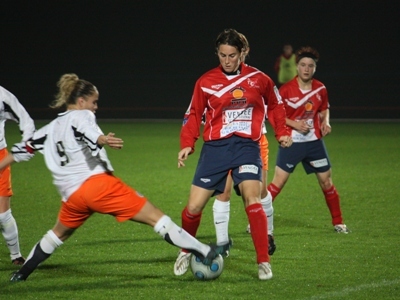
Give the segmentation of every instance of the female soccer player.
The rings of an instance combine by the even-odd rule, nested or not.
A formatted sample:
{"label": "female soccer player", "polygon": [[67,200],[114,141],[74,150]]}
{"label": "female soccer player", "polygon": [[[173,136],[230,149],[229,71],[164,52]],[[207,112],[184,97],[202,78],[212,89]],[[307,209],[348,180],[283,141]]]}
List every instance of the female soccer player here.
{"label": "female soccer player", "polygon": [[[0,226],[2,234],[5,240],[10,253],[11,260],[14,265],[22,265],[25,261],[20,251],[18,231],[17,225],[10,208],[10,199],[13,194],[11,183],[11,170],[9,166],[8,167],[0,171]],[[5,138],[5,122],[8,120],[12,120],[18,123],[20,131],[22,134],[22,141],[28,140],[33,134],[35,130],[34,122],[15,96],[7,90],[0,86],[0,160],[8,155],[7,146]]]}
{"label": "female soccer player", "polygon": [[[267,217],[268,245],[268,252],[270,256],[275,252],[276,248],[273,235],[273,212],[272,199],[271,195],[267,189],[268,169],[268,153],[269,155],[268,141],[266,135],[267,131],[264,123],[263,128],[263,132],[259,141],[260,147],[260,153],[262,161],[262,175],[261,198],[261,203]],[[232,176],[231,178],[230,174],[227,178],[225,189],[223,193],[216,196],[213,205],[213,217],[217,240],[217,245],[223,245],[229,242],[228,228],[230,216],[230,201],[233,184]],[[243,64],[250,51],[250,46],[247,39],[243,34],[239,33],[244,43],[244,49],[242,53]],[[248,224],[246,231],[251,234],[250,224]],[[229,256],[229,250],[225,255]]]}
{"label": "female soccer player", "polygon": [[[215,46],[220,65],[204,74],[197,80],[190,105],[185,117],[180,136],[181,149],[178,155],[178,167],[185,166],[184,162],[194,150],[196,141],[200,135],[200,127],[203,114],[206,110],[206,120],[203,131],[204,142],[197,168],[192,184],[188,202],[182,213],[182,227],[195,237],[200,222],[202,210],[211,196],[224,192],[227,175],[231,171],[236,193],[242,196],[251,228],[252,237],[257,254],[258,272],[259,279],[264,280],[272,278],[272,271],[269,263],[267,227],[267,219],[260,202],[261,186],[261,164],[259,141],[266,112],[266,105],[268,105],[268,116],[275,115],[273,126],[278,140],[283,148],[291,145],[292,141],[285,123],[285,112],[284,107],[274,83],[269,77],[259,70],[243,63],[243,51],[246,51],[246,47],[239,33],[233,29],[226,29],[218,35]],[[175,263],[174,269],[175,275],[181,275],[186,272],[189,264],[189,257],[186,250],[182,249]],[[229,250],[228,242],[223,250]]]}
{"label": "female soccer player", "polygon": [[188,249],[202,259],[204,264],[211,264],[213,258],[222,252],[216,247],[203,244],[180,228],[167,216],[142,195],[113,175],[113,169],[104,148],[105,144],[114,149],[122,149],[123,141],[112,133],[104,135],[98,126],[94,114],[98,107],[99,94],[97,88],[91,83],[78,77],[74,74],[64,74],[58,82],[59,94],[51,107],[56,108],[66,106],[66,111],[59,114],[56,119],[34,133],[33,137],[28,142],[14,145],[11,152],[0,164],[0,169],[14,161],[18,162],[30,159],[35,151],[39,150],[43,153],[46,164],[53,176],[53,181],[62,196],[62,205],[56,223],[33,248],[21,269],[12,275],[11,281],[23,281],[45,260],[90,217],[93,212],[114,215],[119,222],[130,220],[148,224],[170,244]]}
{"label": "female soccer player", "polygon": [[292,147],[286,149],[279,147],[275,170],[274,177],[268,188],[274,200],[279,194],[297,165],[301,162],[307,174],[315,173],[320,186],[331,214],[334,230],[339,233],[348,233],[349,231],[343,221],[340,205],[339,196],[333,184],[331,166],[325,146],[322,138],[331,132],[331,127],[329,121],[329,106],[327,90],[323,83],[313,78],[319,58],[319,54],[313,47],[303,47],[297,51],[297,71],[298,75],[293,79],[281,87],[279,91],[283,99],[287,114],[286,123],[291,129],[291,134],[293,141]]}

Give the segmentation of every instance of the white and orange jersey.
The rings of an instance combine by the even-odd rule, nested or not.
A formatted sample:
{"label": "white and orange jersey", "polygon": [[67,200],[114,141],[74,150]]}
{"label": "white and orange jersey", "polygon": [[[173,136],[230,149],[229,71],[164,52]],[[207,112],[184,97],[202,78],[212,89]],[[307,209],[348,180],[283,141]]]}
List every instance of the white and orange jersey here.
{"label": "white and orange jersey", "polygon": [[22,135],[22,141],[25,141],[32,137],[35,130],[34,122],[29,115],[25,109],[20,103],[16,97],[10,92],[4,88],[0,86],[0,149],[6,148],[7,146],[5,138],[5,124],[6,120],[10,120],[14,121],[18,124],[20,131]]}
{"label": "white and orange jersey", "polygon": [[293,139],[293,142],[306,142],[316,140],[322,137],[321,133],[319,112],[323,111],[329,108],[328,96],[326,87],[319,81],[315,79],[312,80],[312,86],[311,90],[304,91],[300,89],[296,76],[295,78],[282,86],[279,90],[286,109],[287,118],[296,121],[301,121],[305,120],[310,128],[309,134],[303,134],[291,128],[291,135]]}
{"label": "white and orange jersey", "polygon": [[34,133],[33,137],[25,144],[15,144],[11,151],[16,162],[20,161],[29,160],[32,156],[32,151],[39,151],[43,154],[47,168],[51,171],[53,178],[53,182],[59,191],[64,201],[81,186],[83,182],[93,175],[113,171],[112,167],[105,150],[97,144],[98,137],[103,134],[101,130],[97,125],[94,113],[88,110],[70,110],[59,114],[57,118]]}
{"label": "white and orange jersey", "polygon": [[181,149],[188,147],[194,149],[194,145],[200,134],[200,125],[205,112],[205,120],[203,134],[204,141],[216,140],[229,137],[234,135],[258,141],[262,134],[262,128],[266,113],[266,104],[268,108],[268,117],[274,116],[272,124],[277,137],[289,135],[285,122],[285,110],[277,89],[272,79],[258,69],[242,63],[238,75],[226,75],[220,66],[207,72],[197,80],[190,105],[185,115],[180,137],[181,141]]}

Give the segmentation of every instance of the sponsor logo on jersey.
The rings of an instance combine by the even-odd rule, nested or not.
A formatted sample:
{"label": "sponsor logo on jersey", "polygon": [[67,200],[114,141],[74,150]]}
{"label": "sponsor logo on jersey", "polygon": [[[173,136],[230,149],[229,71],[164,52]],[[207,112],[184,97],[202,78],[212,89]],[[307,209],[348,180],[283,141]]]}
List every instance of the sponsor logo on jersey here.
{"label": "sponsor logo on jersey", "polygon": [[238,107],[242,107],[247,103],[247,99],[245,98],[241,98],[243,99],[232,99],[231,102],[232,106],[230,108]]}
{"label": "sponsor logo on jersey", "polygon": [[306,113],[307,112],[312,111],[313,107],[313,102],[311,101],[307,101],[304,106],[305,106]]}
{"label": "sponsor logo on jersey", "polygon": [[227,124],[232,122],[235,121],[251,121],[252,119],[253,111],[253,107],[248,107],[244,109],[228,109],[223,111],[223,117],[222,115],[223,124]]}
{"label": "sponsor logo on jersey", "polygon": [[255,88],[259,88],[258,81],[258,79],[253,80],[249,78],[247,79],[247,83],[250,87]]}
{"label": "sponsor logo on jersey", "polygon": [[219,90],[222,86],[223,88],[223,84],[215,84],[217,85],[212,85],[211,88],[214,89]]}
{"label": "sponsor logo on jersey", "polygon": [[230,91],[231,95],[236,99],[240,99],[244,97],[243,96],[245,91],[242,87],[238,86],[240,87],[236,87]]}
{"label": "sponsor logo on jersey", "polygon": [[211,179],[207,178],[202,178],[199,180],[205,183],[207,183],[211,181]]}
{"label": "sponsor logo on jersey", "polygon": [[259,168],[257,166],[253,165],[243,165],[239,167],[239,173],[249,173],[258,174],[258,170]]}
{"label": "sponsor logo on jersey", "polygon": [[248,134],[251,134],[251,122],[245,121],[234,121],[232,122],[222,126],[224,127],[220,130],[220,134],[222,138],[223,137],[231,133],[236,132],[240,132]]}
{"label": "sponsor logo on jersey", "polygon": [[311,166],[315,167],[316,168],[323,167],[328,165],[328,160],[325,158],[323,159],[312,161],[310,162]]}

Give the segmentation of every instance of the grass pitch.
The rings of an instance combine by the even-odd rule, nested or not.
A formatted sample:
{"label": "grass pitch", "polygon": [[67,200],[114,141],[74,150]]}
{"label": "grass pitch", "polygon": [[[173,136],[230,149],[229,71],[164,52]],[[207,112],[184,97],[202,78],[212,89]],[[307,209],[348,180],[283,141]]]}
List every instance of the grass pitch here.
{"label": "grass pitch", "polygon": [[[333,167],[333,179],[341,198],[341,204],[345,222],[352,232],[347,235],[334,233],[327,207],[314,174],[307,177],[300,164],[274,203],[275,213],[275,233],[277,250],[271,258],[274,279],[263,282],[258,280],[255,253],[250,235],[245,233],[247,222],[241,199],[235,195],[231,199],[230,233],[235,243],[230,256],[226,259],[224,272],[217,280],[209,282],[196,281],[190,272],[178,278],[173,273],[173,266],[178,250],[165,242],[148,226],[132,222],[118,223],[110,216],[94,215],[23,283],[8,283],[10,273],[18,268],[11,265],[4,239],[0,238],[0,299],[311,299],[400,299],[400,200],[399,178],[400,152],[399,123],[345,123],[332,120],[332,133],[325,140]],[[180,224],[180,214],[186,203],[202,142],[198,141],[197,150],[188,160],[185,168],[177,169],[177,155],[179,148],[180,122],[107,122],[100,120],[99,124],[106,133],[111,131],[124,139],[125,145],[122,151],[107,149],[116,175],[142,193]],[[21,248],[26,257],[33,246],[55,223],[61,199],[39,154],[27,163],[13,164],[12,169],[14,195],[12,199],[12,209],[19,226]],[[212,205],[210,201],[204,212],[197,238],[205,242],[215,241],[212,219]],[[270,144],[270,166],[269,179],[272,179],[277,146],[271,130],[268,134]],[[8,146],[20,139],[17,126],[10,121],[6,126]],[[44,123],[38,122],[37,128]]]}

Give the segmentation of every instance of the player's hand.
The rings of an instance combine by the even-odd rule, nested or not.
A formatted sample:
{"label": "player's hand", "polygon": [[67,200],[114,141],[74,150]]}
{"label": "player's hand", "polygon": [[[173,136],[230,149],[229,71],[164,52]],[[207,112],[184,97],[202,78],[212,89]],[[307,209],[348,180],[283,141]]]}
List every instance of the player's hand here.
{"label": "player's hand", "polygon": [[178,168],[183,167],[185,166],[184,162],[188,157],[191,152],[192,152],[192,148],[190,147],[185,147],[187,148],[183,148],[178,154]]}
{"label": "player's hand", "polygon": [[121,138],[115,137],[115,133],[110,132],[105,136],[101,136],[103,137],[102,142],[103,140],[103,145],[107,145],[112,148],[115,149],[122,149],[123,145],[123,141]]}
{"label": "player's hand", "polygon": [[292,136],[281,136],[278,141],[279,141],[280,145],[284,148],[290,147],[292,145],[293,141],[291,137]]}
{"label": "player's hand", "polygon": [[310,127],[305,120],[301,120],[297,122],[296,123],[296,127],[295,129],[299,132],[303,134],[308,134],[310,130]]}
{"label": "player's hand", "polygon": [[325,136],[329,134],[330,132],[331,134],[331,127],[329,123],[323,122],[321,124],[321,130],[322,136]]}

